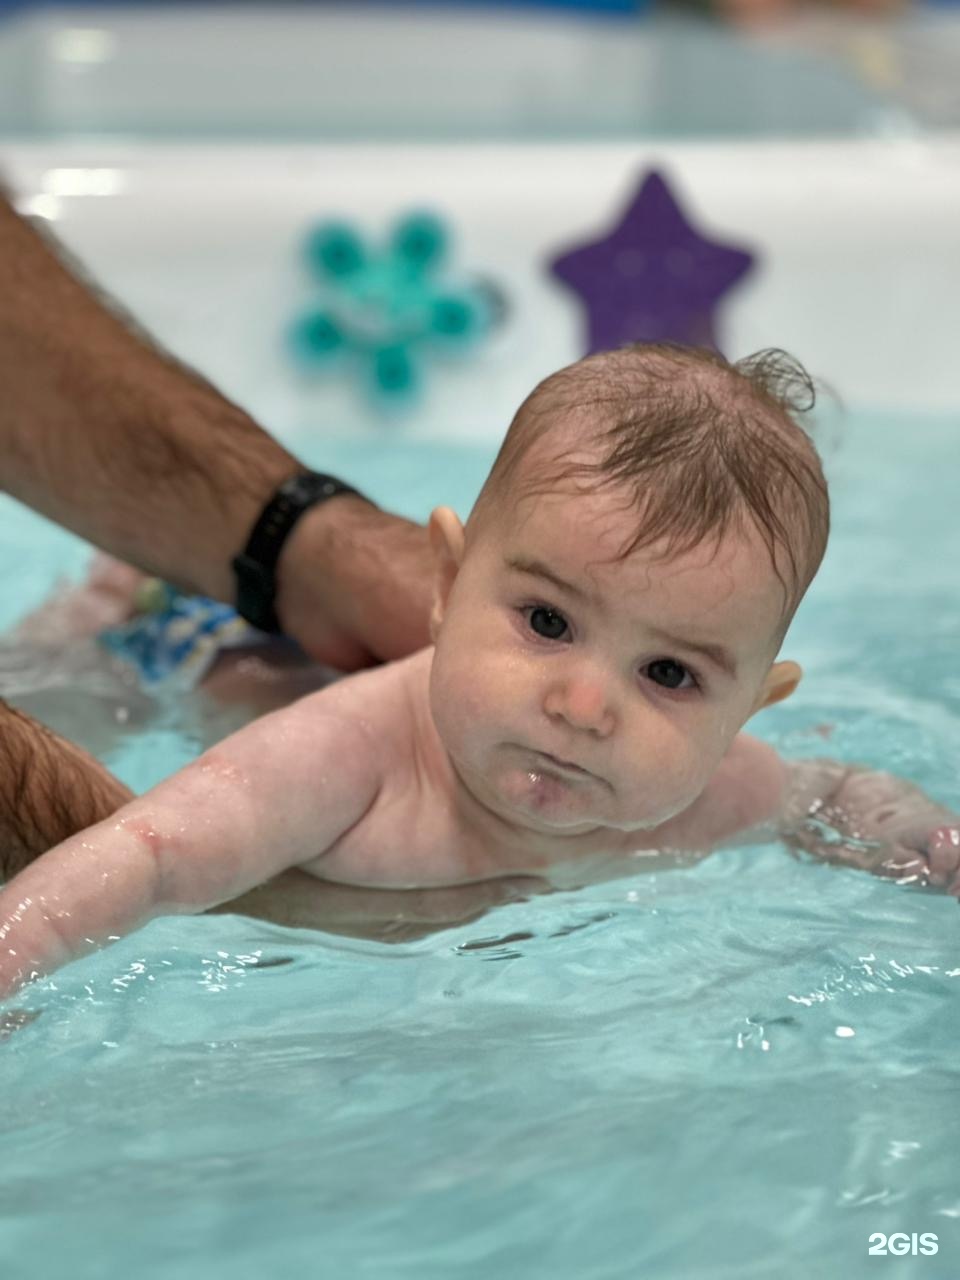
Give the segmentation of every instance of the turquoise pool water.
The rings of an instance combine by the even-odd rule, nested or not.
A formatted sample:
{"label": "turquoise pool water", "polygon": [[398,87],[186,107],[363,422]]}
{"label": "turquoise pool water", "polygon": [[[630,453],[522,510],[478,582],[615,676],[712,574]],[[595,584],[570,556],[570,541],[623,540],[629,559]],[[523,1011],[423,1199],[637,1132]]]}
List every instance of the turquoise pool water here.
{"label": "turquoise pool water", "polygon": [[[789,856],[772,846],[727,850],[691,868],[657,872],[501,907],[479,920],[396,946],[294,931],[230,916],[160,921],[102,954],[74,965],[29,993],[41,1016],[0,1045],[0,1266],[4,1280],[137,1276],[140,1280],[341,1277],[719,1280],[749,1277],[954,1277],[960,1274],[960,1187],[957,1180],[960,1001],[960,915],[956,901]],[[960,536],[955,489],[960,467],[960,421],[870,414],[833,423],[821,432],[834,492],[835,534],[823,571],[796,620],[784,652],[804,663],[807,678],[793,701],[764,713],[754,726],[789,754],[831,754],[900,771],[960,809]],[[295,442],[306,454],[415,517],[440,500],[468,509],[491,451],[394,443],[372,447],[319,439]],[[79,572],[84,550],[63,534],[6,505],[2,510],[3,622],[43,593],[59,565]],[[112,731],[105,755],[128,782],[143,787],[191,756],[202,733],[186,711],[170,706]],[[937,1256],[868,1257],[870,1235],[935,1232]]]}

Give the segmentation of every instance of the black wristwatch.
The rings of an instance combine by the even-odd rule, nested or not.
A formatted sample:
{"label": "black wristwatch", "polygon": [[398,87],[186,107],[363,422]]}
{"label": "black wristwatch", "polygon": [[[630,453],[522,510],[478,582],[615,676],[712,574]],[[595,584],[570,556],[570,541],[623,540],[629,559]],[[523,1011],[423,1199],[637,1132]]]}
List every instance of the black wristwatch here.
{"label": "black wristwatch", "polygon": [[362,497],[357,490],[332,476],[305,470],[296,474],[282,484],[268,501],[253,527],[244,550],[231,560],[237,583],[236,606],[240,615],[253,626],[264,632],[280,634],[282,629],[275,610],[277,564],[285,542],[300,517],[312,507],[333,497],[346,494]]}

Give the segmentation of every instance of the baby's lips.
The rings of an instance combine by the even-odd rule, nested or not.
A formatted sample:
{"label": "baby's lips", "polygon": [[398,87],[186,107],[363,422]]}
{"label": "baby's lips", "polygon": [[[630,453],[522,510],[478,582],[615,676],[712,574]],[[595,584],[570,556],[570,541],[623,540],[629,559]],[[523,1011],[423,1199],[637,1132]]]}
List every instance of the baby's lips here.
{"label": "baby's lips", "polygon": [[927,855],[931,880],[936,884],[949,886],[949,893],[960,893],[960,835],[960,825],[937,827],[931,834],[927,843]]}

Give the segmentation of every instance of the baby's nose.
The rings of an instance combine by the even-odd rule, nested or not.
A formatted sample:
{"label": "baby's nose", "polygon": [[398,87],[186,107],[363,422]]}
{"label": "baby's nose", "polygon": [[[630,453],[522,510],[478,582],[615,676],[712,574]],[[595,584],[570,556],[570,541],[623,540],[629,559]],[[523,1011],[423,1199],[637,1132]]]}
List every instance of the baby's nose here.
{"label": "baby's nose", "polygon": [[614,728],[615,716],[607,682],[597,677],[582,676],[567,679],[550,687],[545,698],[545,710],[549,716],[562,719],[575,728],[592,732],[600,736],[607,736]]}

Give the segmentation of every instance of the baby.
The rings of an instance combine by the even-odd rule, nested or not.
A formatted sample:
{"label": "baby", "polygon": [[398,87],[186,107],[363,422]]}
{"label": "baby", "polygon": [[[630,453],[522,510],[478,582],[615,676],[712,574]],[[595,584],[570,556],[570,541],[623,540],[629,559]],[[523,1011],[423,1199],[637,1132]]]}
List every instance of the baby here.
{"label": "baby", "polygon": [[826,761],[787,765],[770,746],[739,732],[753,713],[792,694],[802,674],[795,663],[776,659],[788,623],[822,559],[830,523],[826,485],[814,447],[791,415],[810,382],[782,353],[767,352],[734,366],[710,352],[641,345],[588,358],[544,380],[520,408],[465,528],[447,507],[433,511],[429,527],[437,561],[431,647],[399,662],[353,676],[252,723],[118,813],[45,854],[0,891],[0,993],[165,913],[202,911],[236,897],[290,867],[347,885],[398,888],[458,885],[501,876],[551,876],[551,869],[651,850],[705,852],[758,827],[816,848],[815,823],[836,823],[862,848],[880,849],[883,871],[960,891],[960,824],[903,781]]}

